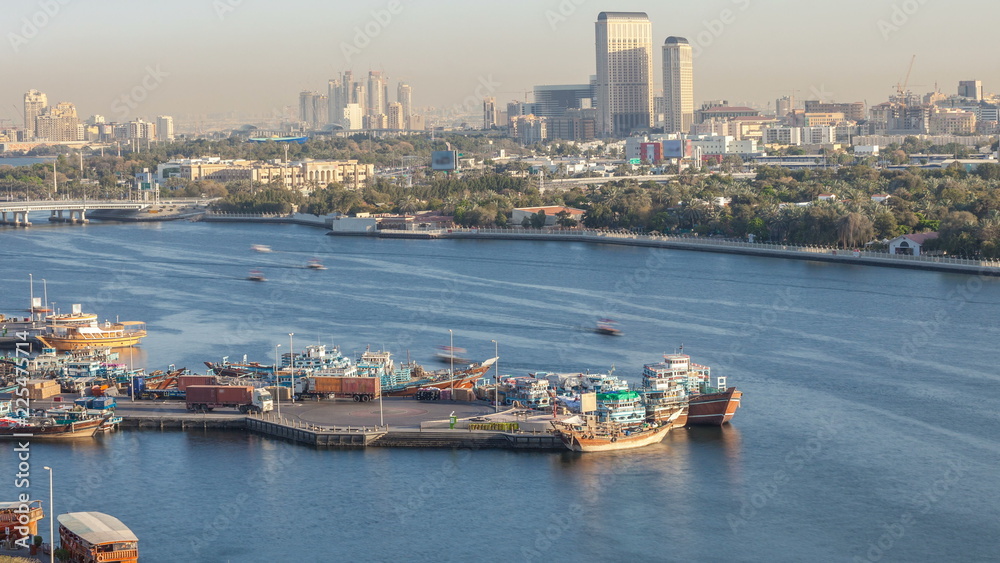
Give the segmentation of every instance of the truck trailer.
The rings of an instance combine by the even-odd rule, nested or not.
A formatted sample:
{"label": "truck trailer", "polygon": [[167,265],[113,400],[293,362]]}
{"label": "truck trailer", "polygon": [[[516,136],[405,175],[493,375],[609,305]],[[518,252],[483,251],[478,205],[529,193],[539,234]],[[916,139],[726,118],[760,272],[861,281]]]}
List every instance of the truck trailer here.
{"label": "truck trailer", "polygon": [[376,377],[334,376],[308,376],[296,380],[296,396],[301,397],[334,398],[351,398],[357,402],[367,402],[379,398],[381,389],[380,379]]}
{"label": "truck trailer", "polygon": [[210,412],[215,408],[236,408],[242,413],[256,413],[269,412],[274,408],[271,396],[268,390],[245,386],[203,385],[188,385],[185,391],[186,395],[187,410],[195,412]]}

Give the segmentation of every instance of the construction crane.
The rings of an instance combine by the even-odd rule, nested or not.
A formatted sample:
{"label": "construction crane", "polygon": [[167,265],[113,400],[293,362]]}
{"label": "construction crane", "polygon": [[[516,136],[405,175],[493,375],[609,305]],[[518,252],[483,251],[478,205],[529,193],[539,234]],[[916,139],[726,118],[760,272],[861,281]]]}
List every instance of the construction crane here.
{"label": "construction crane", "polygon": [[914,54],[911,59],[905,78],[902,83],[897,83],[896,87],[898,96],[903,104],[905,105],[906,102],[905,97],[906,90],[908,85],[915,61],[916,55]]}

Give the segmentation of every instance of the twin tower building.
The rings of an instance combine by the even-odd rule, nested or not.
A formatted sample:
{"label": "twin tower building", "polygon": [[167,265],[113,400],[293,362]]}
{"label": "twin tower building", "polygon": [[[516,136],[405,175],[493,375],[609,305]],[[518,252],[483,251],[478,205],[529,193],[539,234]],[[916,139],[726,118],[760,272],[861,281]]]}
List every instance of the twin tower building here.
{"label": "twin tower building", "polygon": [[657,125],[655,117],[661,113],[664,117],[664,130],[668,133],[689,131],[694,120],[693,75],[693,48],[686,39],[679,37],[668,37],[662,49],[663,97],[658,99],[654,96],[653,75],[654,68],[652,26],[646,12],[601,12],[596,23],[596,42],[597,72],[594,104],[598,114],[598,135],[622,138],[635,131],[649,129]]}

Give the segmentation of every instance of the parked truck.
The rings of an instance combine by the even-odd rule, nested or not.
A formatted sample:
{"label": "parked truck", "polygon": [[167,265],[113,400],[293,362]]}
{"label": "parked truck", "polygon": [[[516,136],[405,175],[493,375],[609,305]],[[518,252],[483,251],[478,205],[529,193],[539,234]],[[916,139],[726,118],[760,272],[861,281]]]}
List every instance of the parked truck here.
{"label": "parked truck", "polygon": [[242,413],[256,413],[269,412],[274,408],[270,393],[265,389],[255,388],[251,386],[197,385],[188,385],[185,391],[188,411],[201,412],[210,412],[215,408],[236,408]]}
{"label": "parked truck", "polygon": [[380,379],[376,377],[332,376],[308,376],[296,380],[296,396],[301,397],[336,398],[352,398],[357,402],[367,402],[379,398],[381,389]]}

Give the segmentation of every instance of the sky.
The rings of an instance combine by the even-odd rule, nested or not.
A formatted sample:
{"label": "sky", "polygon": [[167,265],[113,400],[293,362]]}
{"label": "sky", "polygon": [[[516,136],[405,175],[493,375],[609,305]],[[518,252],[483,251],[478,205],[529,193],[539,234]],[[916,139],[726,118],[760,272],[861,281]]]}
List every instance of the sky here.
{"label": "sky", "polygon": [[508,0],[504,2],[429,0],[7,0],[0,1],[0,62],[0,117],[21,125],[22,94],[32,88],[47,93],[49,102],[74,101],[82,118],[98,113],[112,120],[236,112],[270,115],[296,103],[301,90],[326,91],[327,80],[348,69],[360,74],[382,69],[390,78],[392,100],[398,80],[412,85],[415,107],[476,107],[484,92],[502,103],[523,97],[534,85],[586,83],[595,72],[594,23],[600,11],[645,11],[653,22],[656,83],[660,84],[660,48],[668,35],[686,36],[695,47],[695,102],[717,99],[771,105],[777,97],[879,103],[893,93],[916,54],[910,84],[913,91],[956,93],[958,80],[981,79],[987,91],[1000,91],[1000,35],[993,29],[1000,18],[1000,3],[983,0],[708,0],[684,1]]}

